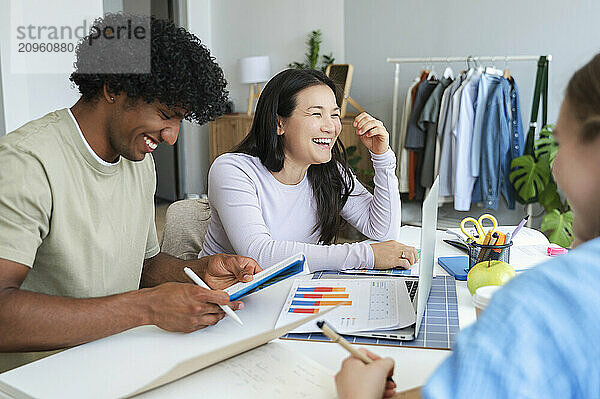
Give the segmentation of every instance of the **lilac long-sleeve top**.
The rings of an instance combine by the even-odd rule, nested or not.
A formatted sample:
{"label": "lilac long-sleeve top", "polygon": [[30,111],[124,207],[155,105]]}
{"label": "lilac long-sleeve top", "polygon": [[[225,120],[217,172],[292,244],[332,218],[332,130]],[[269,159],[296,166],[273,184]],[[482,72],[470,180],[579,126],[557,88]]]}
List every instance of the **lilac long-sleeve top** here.
{"label": "lilac long-sleeve top", "polygon": [[[316,203],[311,186],[306,174],[301,182],[295,185],[287,185],[280,182],[273,176],[257,157],[239,153],[227,153],[218,157],[211,166],[209,173],[209,201],[211,208],[211,218],[200,256],[222,253],[243,255],[255,259],[263,269],[271,266],[301,251],[305,254],[310,271],[362,268],[374,268],[374,256],[371,246],[365,243],[318,245],[319,231],[313,232],[317,219]],[[398,238],[401,214],[398,181],[395,174],[396,156],[390,148],[385,154],[370,154],[375,170],[373,195],[353,176],[356,185],[341,212],[343,218],[369,238],[382,241]]]}

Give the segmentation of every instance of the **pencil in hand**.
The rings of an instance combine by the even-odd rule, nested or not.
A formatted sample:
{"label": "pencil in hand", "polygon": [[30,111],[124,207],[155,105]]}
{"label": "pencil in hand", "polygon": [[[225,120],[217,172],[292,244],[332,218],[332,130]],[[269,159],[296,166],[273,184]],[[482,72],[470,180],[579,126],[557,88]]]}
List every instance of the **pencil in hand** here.
{"label": "pencil in hand", "polygon": [[[331,339],[334,343],[338,343],[340,345],[349,352],[354,357],[362,361],[366,364],[369,364],[373,362],[373,360],[363,353],[359,351],[354,347],[345,339],[335,331],[332,327],[328,326],[325,322],[321,320],[316,322],[317,326],[322,330],[325,335]],[[391,376],[387,377],[387,381],[394,382]]]}

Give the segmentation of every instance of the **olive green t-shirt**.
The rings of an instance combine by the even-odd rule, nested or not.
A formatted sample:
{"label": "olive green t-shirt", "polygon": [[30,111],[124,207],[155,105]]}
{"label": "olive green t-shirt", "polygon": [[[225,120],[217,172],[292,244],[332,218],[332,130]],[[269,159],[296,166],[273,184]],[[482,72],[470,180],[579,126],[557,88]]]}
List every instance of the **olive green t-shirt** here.
{"label": "olive green t-shirt", "polygon": [[[89,147],[68,109],[63,109],[48,114],[25,125],[0,139],[0,258],[20,263],[30,268],[21,289],[52,295],[77,298],[99,297],[138,289],[144,259],[157,255],[159,248],[154,221],[154,197],[156,178],[153,157],[147,155],[143,161],[133,162],[121,157],[118,162],[111,164],[102,161]],[[37,353],[19,354],[0,353],[0,372],[43,356]]]}

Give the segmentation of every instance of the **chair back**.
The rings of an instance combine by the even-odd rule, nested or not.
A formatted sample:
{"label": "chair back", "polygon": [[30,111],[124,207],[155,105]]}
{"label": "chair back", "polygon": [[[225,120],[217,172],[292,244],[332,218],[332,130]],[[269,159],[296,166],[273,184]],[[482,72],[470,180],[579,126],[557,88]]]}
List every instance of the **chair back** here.
{"label": "chair back", "polygon": [[162,237],[161,250],[166,253],[173,256],[184,260],[195,259],[201,250],[210,220],[210,207],[207,199],[187,199],[174,202],[168,208],[166,214],[165,226]]}

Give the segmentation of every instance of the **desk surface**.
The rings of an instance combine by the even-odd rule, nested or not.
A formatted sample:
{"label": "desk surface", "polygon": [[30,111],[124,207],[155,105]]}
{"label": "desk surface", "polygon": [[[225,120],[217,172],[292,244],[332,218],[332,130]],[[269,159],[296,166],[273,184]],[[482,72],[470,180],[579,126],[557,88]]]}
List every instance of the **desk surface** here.
{"label": "desk surface", "polygon": [[[170,333],[153,326],[140,327],[76,347],[0,375],[0,398],[3,392],[18,397],[68,398],[73,397],[100,398],[112,398],[129,394],[167,371],[181,361],[223,346],[231,342],[255,335],[273,328],[280,310],[292,283],[290,279],[269,287],[244,299],[246,307],[238,313],[245,323],[243,329],[229,318],[223,319],[218,325],[189,334]],[[396,362],[394,378],[400,390],[422,385],[439,364],[451,353],[446,350],[437,350],[379,346],[368,348],[385,357],[392,357]],[[317,361],[335,373],[348,355],[338,344],[281,340],[286,345]],[[146,397],[176,398],[197,397],[199,391],[187,379],[194,379],[194,374],[141,396]],[[475,321],[475,313],[465,281],[456,281],[460,329]],[[401,228],[400,241],[410,245],[419,246],[420,228],[405,226]],[[445,232],[437,231],[436,256],[461,255],[460,251],[443,242]],[[443,275],[448,274],[436,263],[436,274]]]}

